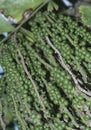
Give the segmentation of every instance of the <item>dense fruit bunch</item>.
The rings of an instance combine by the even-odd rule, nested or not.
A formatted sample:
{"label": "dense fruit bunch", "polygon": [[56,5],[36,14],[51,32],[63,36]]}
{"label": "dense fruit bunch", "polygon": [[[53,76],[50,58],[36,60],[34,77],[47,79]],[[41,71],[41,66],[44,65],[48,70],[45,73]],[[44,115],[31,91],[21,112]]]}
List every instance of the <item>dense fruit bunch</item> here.
{"label": "dense fruit bunch", "polygon": [[[85,130],[91,130],[91,124],[89,123],[91,120],[91,100],[87,93],[90,91],[90,86],[91,78],[90,80],[91,72],[91,49],[89,48],[91,45],[91,40],[90,31],[81,25],[77,22],[66,16],[58,15],[51,13],[46,12],[42,13],[39,12],[32,20],[28,22],[30,28],[28,30],[31,35],[30,39],[29,34],[25,36],[23,34],[19,33],[9,40],[7,44],[0,44],[1,51],[0,58],[0,63],[3,67],[5,73],[0,80],[0,91],[1,99],[3,110],[3,119],[6,124],[10,123],[12,121],[18,121],[19,130],[74,130],[78,129]],[[23,33],[27,32],[22,29]],[[79,85],[81,89],[76,85]],[[85,94],[84,90],[87,92]]]}

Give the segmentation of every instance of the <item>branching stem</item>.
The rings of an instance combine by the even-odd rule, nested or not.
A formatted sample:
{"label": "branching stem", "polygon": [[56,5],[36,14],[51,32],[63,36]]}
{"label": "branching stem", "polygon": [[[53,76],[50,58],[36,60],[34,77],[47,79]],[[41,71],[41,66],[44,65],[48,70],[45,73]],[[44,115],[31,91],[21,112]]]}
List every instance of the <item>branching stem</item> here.
{"label": "branching stem", "polygon": [[1,125],[3,130],[6,130],[5,125],[4,121],[3,123],[2,115],[0,113],[0,119]]}
{"label": "branching stem", "polygon": [[6,130],[6,126],[2,118],[2,105],[0,100],[0,120],[1,126],[3,130]]}
{"label": "branching stem", "polygon": [[67,65],[65,63],[63,59],[61,54],[58,49],[56,49],[54,45],[52,43],[48,37],[48,36],[45,37],[47,42],[55,52],[57,55],[58,53],[59,59],[61,62],[62,67],[70,74],[77,88],[82,92],[89,96],[91,96],[91,92],[89,91],[84,90],[86,89],[81,88],[75,76],[71,71]]}
{"label": "branching stem", "polygon": [[[46,114],[46,109],[42,101],[41,95],[40,97],[38,90],[37,91],[37,87],[31,75],[28,70],[26,65],[25,64],[24,59],[21,53],[17,44],[16,37],[16,32],[14,35],[14,42],[17,49],[19,55],[21,59],[22,64],[25,71],[25,72],[30,80],[33,86],[39,100],[40,104],[42,107],[44,114],[45,117],[48,122],[48,120]],[[50,123],[49,124],[49,125],[51,129],[52,130],[53,130]]]}

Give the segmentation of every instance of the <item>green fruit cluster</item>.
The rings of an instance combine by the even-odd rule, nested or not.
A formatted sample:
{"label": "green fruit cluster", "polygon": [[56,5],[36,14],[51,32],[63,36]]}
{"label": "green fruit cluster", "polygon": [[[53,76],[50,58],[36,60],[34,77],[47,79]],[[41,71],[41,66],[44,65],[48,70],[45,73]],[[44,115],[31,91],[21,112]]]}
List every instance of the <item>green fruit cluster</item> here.
{"label": "green fruit cluster", "polygon": [[[20,32],[15,35],[5,44],[0,45],[1,50],[0,59],[0,63],[3,67],[5,73],[0,80],[0,96],[2,104],[3,110],[3,121],[7,124],[13,121],[18,121],[19,130],[74,130],[79,129],[90,130],[91,128],[90,122],[91,118],[91,101],[88,90],[90,94],[91,70],[91,52],[90,48],[91,42],[91,34],[90,36],[91,31],[89,30],[78,22],[71,18],[67,16],[63,16],[60,14],[51,13],[47,12],[42,12],[44,13],[38,12],[34,18],[27,23],[29,27],[28,31],[20,30]],[[28,35],[24,35],[25,31],[30,32]],[[32,40],[30,40],[30,34],[32,35]],[[80,90],[84,90],[88,93],[86,93]],[[63,57],[60,60],[60,55]],[[78,84],[82,89],[79,89]],[[77,84],[74,82],[76,79]],[[73,72],[72,76],[70,72]],[[74,81],[74,76],[76,77]]]}

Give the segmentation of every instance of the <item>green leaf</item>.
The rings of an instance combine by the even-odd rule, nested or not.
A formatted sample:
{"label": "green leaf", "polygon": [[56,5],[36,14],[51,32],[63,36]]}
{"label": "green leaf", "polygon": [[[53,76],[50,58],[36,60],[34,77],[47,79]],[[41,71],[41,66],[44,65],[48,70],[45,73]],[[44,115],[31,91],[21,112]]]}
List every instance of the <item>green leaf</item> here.
{"label": "green leaf", "polygon": [[81,5],[79,8],[79,12],[81,13],[81,17],[82,21],[86,26],[91,27],[91,6],[89,5]]}
{"label": "green leaf", "polygon": [[30,9],[31,10],[35,9],[37,7],[44,2],[46,2],[46,0],[0,0],[0,9],[3,10],[3,11],[5,15],[13,17],[13,19],[14,19],[16,23],[20,21],[23,17],[24,12]]}
{"label": "green leaf", "polygon": [[53,9],[58,10],[59,6],[55,3],[56,2],[50,1],[48,5],[47,11],[48,9],[48,11],[52,11],[55,10]]}
{"label": "green leaf", "polygon": [[0,15],[0,34],[2,34],[4,32],[8,32],[13,31],[14,27],[7,21]]}
{"label": "green leaf", "polygon": [[53,6],[55,10],[58,10],[59,7],[58,4],[57,5],[54,1],[53,3]]}

